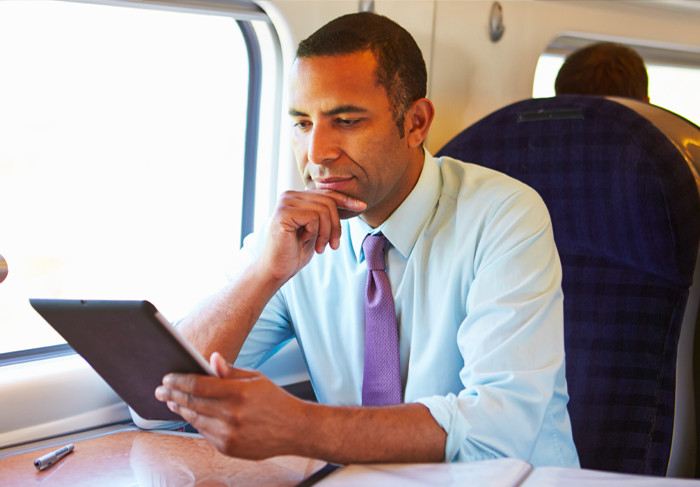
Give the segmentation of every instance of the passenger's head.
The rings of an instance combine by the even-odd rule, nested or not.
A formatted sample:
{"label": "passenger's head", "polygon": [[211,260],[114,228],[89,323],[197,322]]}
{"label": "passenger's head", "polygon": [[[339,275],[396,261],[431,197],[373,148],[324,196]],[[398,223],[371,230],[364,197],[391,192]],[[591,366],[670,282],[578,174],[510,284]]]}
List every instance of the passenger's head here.
{"label": "passenger's head", "polygon": [[576,51],[567,57],[558,74],[555,83],[555,91],[557,95],[566,94],[598,95],[603,96],[617,96],[649,101],[648,94],[648,77],[644,62],[640,55],[632,49],[617,43],[600,43],[590,45]]}
{"label": "passenger's head", "polygon": [[377,84],[385,89],[391,105],[395,122],[402,138],[404,134],[403,122],[406,112],[414,101],[426,97],[427,85],[427,70],[421,51],[412,36],[402,27],[388,18],[369,12],[361,12],[340,17],[328,23],[299,44],[296,57],[303,59],[318,56],[338,56],[369,51],[374,55],[377,65],[375,74]]}
{"label": "passenger's head", "polygon": [[[427,79],[425,65],[420,50],[409,33],[389,19],[370,13],[360,13],[342,17],[329,23],[299,45],[298,54],[290,73],[289,112],[294,125],[291,139],[297,165],[307,190],[341,193],[364,202],[367,206],[360,217],[374,228],[384,222],[410,193],[420,176],[425,158],[423,144],[434,116],[434,106],[425,96]],[[338,208],[341,219],[358,215],[346,209]]]}

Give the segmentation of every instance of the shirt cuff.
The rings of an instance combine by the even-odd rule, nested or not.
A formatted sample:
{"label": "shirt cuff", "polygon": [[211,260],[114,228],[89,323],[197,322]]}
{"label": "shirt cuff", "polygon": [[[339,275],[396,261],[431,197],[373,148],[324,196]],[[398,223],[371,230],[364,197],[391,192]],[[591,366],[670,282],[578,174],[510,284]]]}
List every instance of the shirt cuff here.
{"label": "shirt cuff", "polygon": [[447,433],[447,437],[444,462],[464,462],[498,458],[490,451],[482,448],[473,442],[468,440],[468,436],[471,426],[460,410],[457,396],[451,393],[446,396],[435,396],[419,399],[415,401],[426,406],[433,417],[441,428]]}

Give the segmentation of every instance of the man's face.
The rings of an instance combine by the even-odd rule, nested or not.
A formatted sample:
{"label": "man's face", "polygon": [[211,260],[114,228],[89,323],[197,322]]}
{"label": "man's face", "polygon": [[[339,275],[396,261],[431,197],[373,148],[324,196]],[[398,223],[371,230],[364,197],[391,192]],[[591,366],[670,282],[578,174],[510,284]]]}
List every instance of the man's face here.
{"label": "man's face", "polygon": [[[390,103],[385,89],[375,83],[376,60],[370,51],[342,56],[324,56],[296,59],[291,74],[290,113],[294,123],[292,141],[298,167],[307,189],[325,189],[337,191],[353,197],[367,204],[367,208],[362,214],[362,218],[374,227],[382,223],[401,203],[413,188],[422,167],[422,155],[418,169],[415,154],[409,149],[407,137],[400,138],[398,129],[394,122]],[[340,210],[341,219],[356,215],[350,211]]]}

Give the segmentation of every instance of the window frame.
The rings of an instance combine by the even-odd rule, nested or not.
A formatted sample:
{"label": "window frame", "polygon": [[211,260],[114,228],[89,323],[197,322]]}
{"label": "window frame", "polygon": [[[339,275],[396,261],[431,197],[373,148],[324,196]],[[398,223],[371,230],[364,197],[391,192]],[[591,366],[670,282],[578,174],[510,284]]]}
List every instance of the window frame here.
{"label": "window frame", "polygon": [[566,56],[579,49],[591,43],[606,42],[619,43],[634,49],[644,59],[645,63],[660,64],[700,68],[700,48],[694,46],[666,43],[621,37],[572,32],[562,32],[549,43],[541,54],[556,54]]}

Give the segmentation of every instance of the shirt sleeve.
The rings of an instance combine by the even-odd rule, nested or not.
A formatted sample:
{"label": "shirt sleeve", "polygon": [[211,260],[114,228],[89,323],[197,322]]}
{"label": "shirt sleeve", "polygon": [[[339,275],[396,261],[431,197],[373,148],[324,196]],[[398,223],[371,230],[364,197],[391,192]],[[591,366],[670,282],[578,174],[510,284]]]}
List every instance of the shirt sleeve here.
{"label": "shirt sleeve", "polygon": [[[261,315],[248,336],[234,364],[237,368],[257,368],[287,343],[294,335],[294,334],[282,288],[275,294],[262,311]],[[264,242],[264,233],[247,236],[235,264],[229,271],[230,279],[236,279],[240,272],[253,262],[262,249]]]}
{"label": "shirt sleeve", "polygon": [[539,195],[528,187],[509,197],[490,212],[481,232],[474,257],[474,275],[468,293],[465,318],[457,332],[458,346],[465,363],[459,375],[464,388],[459,393],[418,399],[428,408],[437,422],[447,433],[445,461],[468,461],[502,457],[511,457],[529,460],[546,421],[552,421],[550,406],[556,394],[557,381],[564,382],[563,296],[561,289],[561,265],[554,241],[548,212]]}

